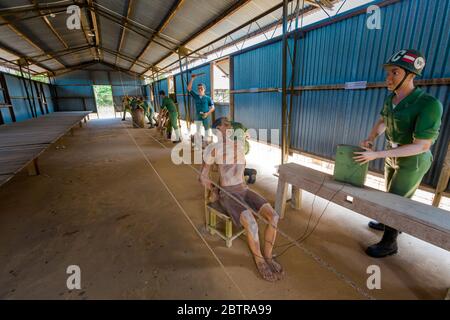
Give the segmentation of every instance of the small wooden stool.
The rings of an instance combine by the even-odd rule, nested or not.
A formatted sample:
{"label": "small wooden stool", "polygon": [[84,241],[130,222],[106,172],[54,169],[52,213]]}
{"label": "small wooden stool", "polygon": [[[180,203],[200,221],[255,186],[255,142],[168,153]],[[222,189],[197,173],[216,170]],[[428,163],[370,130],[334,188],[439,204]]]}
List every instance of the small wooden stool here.
{"label": "small wooden stool", "polygon": [[[232,219],[226,214],[224,209],[220,205],[218,201],[214,202],[207,202],[205,205],[205,215],[206,227],[211,235],[217,235],[225,241],[228,248],[232,246],[232,241],[245,232],[244,228],[234,233],[233,232],[233,226]],[[225,222],[225,230],[223,231],[218,228],[218,224],[217,220],[218,218]]]}

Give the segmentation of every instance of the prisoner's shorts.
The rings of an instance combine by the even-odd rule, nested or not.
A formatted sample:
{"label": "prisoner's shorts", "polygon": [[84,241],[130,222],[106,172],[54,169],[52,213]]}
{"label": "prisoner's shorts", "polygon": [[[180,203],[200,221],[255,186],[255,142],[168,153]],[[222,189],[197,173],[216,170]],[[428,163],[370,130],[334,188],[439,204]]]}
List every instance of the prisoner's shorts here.
{"label": "prisoner's shorts", "polygon": [[240,220],[240,216],[243,211],[248,210],[246,207],[226,194],[229,193],[236,198],[240,200],[240,202],[247,204],[251,209],[258,213],[262,206],[269,202],[257,193],[251,190],[244,184],[238,184],[240,185],[228,186],[220,187],[226,191],[220,190],[219,199],[220,205],[225,209],[227,214],[232,218],[233,224],[239,227],[242,227]]}

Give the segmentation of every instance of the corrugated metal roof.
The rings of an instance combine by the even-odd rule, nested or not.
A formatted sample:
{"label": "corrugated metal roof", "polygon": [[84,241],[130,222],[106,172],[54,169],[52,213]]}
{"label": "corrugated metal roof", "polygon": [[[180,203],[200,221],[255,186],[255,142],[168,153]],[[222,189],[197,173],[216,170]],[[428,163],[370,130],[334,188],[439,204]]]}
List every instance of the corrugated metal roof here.
{"label": "corrugated metal roof", "polygon": [[[159,68],[177,60],[177,55],[173,54],[165,60],[161,60],[175,50],[184,41],[190,50],[194,50],[211,41],[281,2],[281,0],[183,0],[154,0],[150,1],[132,0],[92,0],[93,7],[100,32],[99,43],[101,48],[117,51],[130,57],[134,60],[139,58],[149,64],[158,63]],[[65,26],[68,16],[65,12],[65,5],[75,4],[75,1],[65,1],[47,0],[42,7],[43,2],[37,1],[37,5],[41,5],[41,12],[49,22],[54,31],[48,26],[43,17],[28,18],[34,16],[39,12],[29,0],[0,0],[0,9],[12,9],[21,10],[16,6],[26,6],[25,11],[8,16],[16,27],[40,47],[36,49],[24,39],[14,33],[5,26],[0,27],[1,34],[0,47],[5,44],[22,56],[36,56],[44,51],[56,58],[41,64],[50,71],[60,70],[63,64],[69,67],[95,60],[95,53],[93,48],[89,54],[75,53],[58,57],[55,53],[64,49],[66,43],[69,49],[83,45],[94,46],[94,37],[86,35],[95,32],[95,26],[85,2],[80,2],[81,10],[82,30],[70,30]],[[104,53],[105,61],[135,72],[142,72],[148,69],[136,65],[125,59],[111,59],[110,54]],[[260,19],[260,27],[279,18],[279,11]],[[147,44],[155,31],[160,31],[146,51]],[[125,25],[134,30],[124,30],[122,44],[119,49],[120,38]],[[180,3],[175,12],[166,23],[164,23],[170,12]],[[224,18],[220,16],[232,8],[236,10]],[[235,37],[245,34],[248,30],[242,30],[235,33]],[[130,4],[131,6],[128,25],[125,20]],[[204,30],[206,26],[210,26],[212,21],[217,21],[208,30]],[[256,30],[257,26],[253,25],[251,29]],[[162,26],[162,30],[155,30]],[[195,33],[197,37],[191,39]]]}

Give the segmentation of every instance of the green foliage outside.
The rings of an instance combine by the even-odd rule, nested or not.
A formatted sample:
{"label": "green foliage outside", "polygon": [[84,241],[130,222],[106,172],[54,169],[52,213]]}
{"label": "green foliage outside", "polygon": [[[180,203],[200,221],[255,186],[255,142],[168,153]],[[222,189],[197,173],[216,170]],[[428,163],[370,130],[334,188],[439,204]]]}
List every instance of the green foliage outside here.
{"label": "green foliage outside", "polygon": [[49,79],[47,75],[35,75],[30,77],[32,78],[30,79],[37,81],[46,83],[50,83]]}
{"label": "green foliage outside", "polygon": [[113,104],[112,91],[111,86],[105,85],[96,85],[92,88],[94,88],[94,90],[96,101],[98,107],[109,107],[113,106]]}

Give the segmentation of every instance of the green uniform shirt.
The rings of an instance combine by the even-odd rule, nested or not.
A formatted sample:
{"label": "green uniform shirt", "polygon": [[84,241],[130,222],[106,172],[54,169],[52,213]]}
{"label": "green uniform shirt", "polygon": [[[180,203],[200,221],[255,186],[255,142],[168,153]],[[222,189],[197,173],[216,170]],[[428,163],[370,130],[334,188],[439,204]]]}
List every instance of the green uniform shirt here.
{"label": "green uniform shirt", "polygon": [[162,108],[166,108],[170,113],[177,112],[176,107],[172,99],[168,97],[164,97],[162,101],[161,109]]}
{"label": "green uniform shirt", "polygon": [[196,107],[196,114],[199,116],[200,112],[207,113],[214,104],[211,98],[210,97],[205,95],[201,97],[195,92],[191,90],[190,94],[194,99]]}
{"label": "green uniform shirt", "polygon": [[129,105],[132,110],[135,110],[137,107],[137,103],[138,103],[136,99],[135,100],[134,98],[130,100]]}
{"label": "green uniform shirt", "polygon": [[385,99],[384,106],[381,112],[386,128],[385,134],[388,141],[402,145],[413,143],[413,139],[431,139],[434,143],[438,136],[443,112],[443,107],[439,100],[427,94],[419,88],[417,88],[401,101],[394,109],[392,103],[393,95],[390,95]]}

